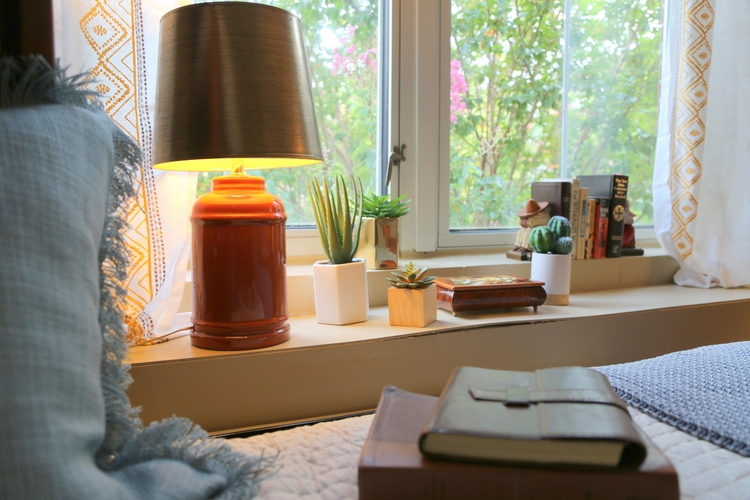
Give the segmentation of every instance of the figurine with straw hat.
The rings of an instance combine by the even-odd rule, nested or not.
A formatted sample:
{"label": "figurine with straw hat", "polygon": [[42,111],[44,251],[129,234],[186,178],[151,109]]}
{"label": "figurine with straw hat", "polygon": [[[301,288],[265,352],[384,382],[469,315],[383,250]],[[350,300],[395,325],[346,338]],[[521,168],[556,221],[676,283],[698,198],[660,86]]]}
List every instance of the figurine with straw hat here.
{"label": "figurine with straw hat", "polygon": [[532,228],[538,226],[546,226],[550,219],[550,214],[545,210],[549,206],[548,202],[537,202],[533,199],[529,199],[524,207],[518,214],[520,221],[520,228],[517,235],[514,248],[506,254],[507,257],[519,260],[530,260],[532,251],[529,245],[529,238]]}

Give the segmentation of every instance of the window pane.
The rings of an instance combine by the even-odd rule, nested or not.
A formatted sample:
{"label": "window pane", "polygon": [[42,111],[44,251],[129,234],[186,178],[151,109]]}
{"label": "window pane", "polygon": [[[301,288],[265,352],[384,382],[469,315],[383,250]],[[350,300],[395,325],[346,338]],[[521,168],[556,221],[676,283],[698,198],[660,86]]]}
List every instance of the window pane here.
{"label": "window pane", "polygon": [[[376,162],[378,91],[378,0],[335,0],[331,2],[316,0],[269,0],[262,2],[291,11],[300,17],[305,31],[306,43],[309,52],[313,83],[313,91],[320,134],[325,160],[323,164],[305,167],[252,171],[247,172],[266,178],[266,190],[279,197],[284,203],[288,218],[287,225],[315,225],[305,182],[311,175],[355,174],[360,178],[366,192],[376,190]],[[199,180],[199,194],[209,191],[211,174],[201,173]]]}
{"label": "window pane", "polygon": [[450,229],[461,229],[517,226],[518,219],[516,214],[528,196],[528,187],[532,181],[559,167],[560,144],[562,61],[561,39],[563,35],[562,6],[559,0],[520,0],[516,2],[487,2],[483,0],[454,0],[452,4],[451,115],[450,152],[451,156],[450,213]]}
{"label": "window pane", "polygon": [[[561,0],[520,0],[513,2],[487,2],[480,0],[453,0],[451,37],[450,230],[502,227],[518,227],[517,213],[528,197],[531,182],[546,177],[570,177],[593,173],[623,173],[630,176],[629,196],[640,223],[651,222],[651,180],[656,131],[660,17],[660,0],[570,0],[569,54],[565,55],[565,3]],[[570,60],[566,82],[568,110],[563,110],[564,59]]]}
{"label": "window pane", "polygon": [[660,58],[661,0],[587,0],[575,2],[571,10],[569,100],[566,125],[568,130],[565,153],[568,176],[604,173],[621,173],[629,176],[628,192],[632,210],[637,214],[636,224],[652,224],[652,177],[656,138],[658,103],[658,85]]}

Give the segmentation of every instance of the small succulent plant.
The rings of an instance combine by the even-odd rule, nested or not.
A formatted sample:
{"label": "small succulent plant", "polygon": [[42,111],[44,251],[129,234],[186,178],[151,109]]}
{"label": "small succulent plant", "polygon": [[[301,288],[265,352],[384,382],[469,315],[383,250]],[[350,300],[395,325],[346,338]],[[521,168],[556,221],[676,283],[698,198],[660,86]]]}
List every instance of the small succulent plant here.
{"label": "small succulent plant", "polygon": [[546,226],[537,226],[531,229],[529,244],[534,252],[540,253],[561,254],[565,255],[571,253],[573,248],[573,240],[570,236],[571,232],[571,227],[567,218],[560,216],[553,216]]}
{"label": "small succulent plant", "polygon": [[428,268],[426,267],[419,269],[415,266],[413,262],[410,262],[403,270],[391,272],[394,277],[385,278],[392,286],[399,288],[419,289],[429,287],[437,277],[435,276],[424,276]]}
{"label": "small succulent plant", "polygon": [[363,201],[363,217],[378,218],[398,218],[407,214],[410,208],[409,206],[410,200],[404,200],[406,194],[395,199],[391,199],[390,195],[379,195],[372,193],[364,196]]}
{"label": "small succulent plant", "polygon": [[362,188],[361,183],[357,178],[352,178],[352,197],[350,198],[343,175],[338,175],[331,186],[325,179],[322,183],[316,178],[307,181],[308,191],[311,197],[313,209],[322,245],[325,252],[331,264],[343,264],[352,262],[359,242],[362,220]]}

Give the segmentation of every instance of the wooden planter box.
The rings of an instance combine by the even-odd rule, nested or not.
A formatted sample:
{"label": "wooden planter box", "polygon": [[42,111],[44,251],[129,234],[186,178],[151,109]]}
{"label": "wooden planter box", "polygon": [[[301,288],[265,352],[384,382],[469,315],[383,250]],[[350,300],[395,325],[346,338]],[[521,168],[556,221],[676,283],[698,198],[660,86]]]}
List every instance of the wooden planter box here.
{"label": "wooden planter box", "polygon": [[437,318],[437,290],[435,284],[423,289],[414,289],[390,287],[387,292],[390,326],[399,326],[424,327],[434,322]]}

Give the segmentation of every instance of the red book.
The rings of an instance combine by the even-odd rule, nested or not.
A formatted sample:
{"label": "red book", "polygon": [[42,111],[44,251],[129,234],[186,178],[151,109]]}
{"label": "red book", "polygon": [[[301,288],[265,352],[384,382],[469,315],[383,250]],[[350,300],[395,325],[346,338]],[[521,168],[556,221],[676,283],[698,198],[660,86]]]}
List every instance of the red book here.
{"label": "red book", "polygon": [[596,221],[596,227],[594,237],[593,259],[606,258],[607,256],[608,231],[609,225],[609,214],[610,200],[607,198],[597,198],[597,209],[598,213]]}
{"label": "red book", "polygon": [[632,469],[615,467],[541,468],[482,464],[424,458],[419,450],[418,439],[437,403],[437,398],[405,391],[388,385],[383,391],[368,437],[361,453],[358,472],[359,500],[385,499],[390,500],[507,498],[537,500],[559,499],[602,500],[679,500],[679,489],[676,471],[664,455],[641,433],[647,448],[647,458],[639,468]]}

